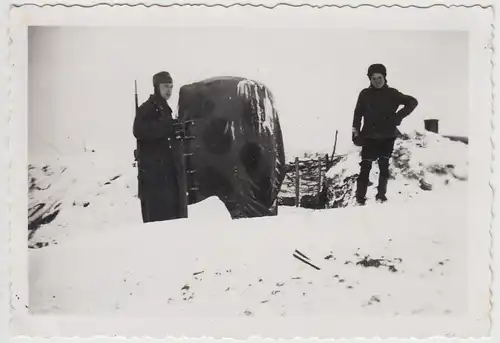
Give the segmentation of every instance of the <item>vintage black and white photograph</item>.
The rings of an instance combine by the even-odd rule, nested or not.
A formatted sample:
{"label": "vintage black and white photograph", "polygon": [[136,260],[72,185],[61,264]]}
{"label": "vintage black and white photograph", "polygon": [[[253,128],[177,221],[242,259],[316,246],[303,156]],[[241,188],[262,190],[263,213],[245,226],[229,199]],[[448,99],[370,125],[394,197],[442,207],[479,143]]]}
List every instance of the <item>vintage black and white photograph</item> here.
{"label": "vintage black and white photograph", "polygon": [[[27,213],[28,285],[26,308],[30,316],[135,317],[176,318],[262,320],[341,317],[394,320],[394,327],[385,334],[403,335],[398,320],[414,321],[413,336],[418,336],[418,320],[435,318],[447,320],[475,315],[474,325],[421,331],[421,335],[479,335],[488,331],[489,280],[477,278],[479,286],[470,284],[474,273],[489,273],[488,260],[476,265],[471,241],[489,236],[489,134],[491,107],[471,95],[479,82],[484,82],[485,99],[489,100],[487,35],[479,37],[464,29],[403,29],[286,25],[222,26],[211,25],[161,26],[147,25],[88,26],[80,25],[34,25],[26,28],[27,174],[28,209]],[[366,17],[393,14],[371,9]],[[486,297],[470,299],[475,286]]]}

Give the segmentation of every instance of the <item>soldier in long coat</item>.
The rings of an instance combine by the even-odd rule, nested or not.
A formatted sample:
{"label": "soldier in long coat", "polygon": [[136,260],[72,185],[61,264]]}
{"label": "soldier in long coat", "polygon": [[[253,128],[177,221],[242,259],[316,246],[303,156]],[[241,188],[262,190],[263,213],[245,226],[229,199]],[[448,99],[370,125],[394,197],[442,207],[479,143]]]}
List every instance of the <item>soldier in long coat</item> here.
{"label": "soldier in long coat", "polygon": [[[387,74],[386,67],[381,64],[373,64],[368,69],[367,75],[371,85],[360,92],[354,112],[352,130],[352,138],[355,145],[362,146],[361,154],[360,171],[357,183],[356,198],[358,203],[364,204],[366,200],[366,193],[373,161],[378,160],[379,172],[378,192],[375,198],[379,201],[387,201],[386,193],[389,176],[389,160],[392,156],[395,140],[400,134],[398,127],[404,118],[411,114],[419,103],[414,97],[402,93],[398,90],[388,86],[386,78]],[[363,129],[360,128],[363,119]],[[399,106],[403,107],[398,110]]]}
{"label": "soldier in long coat", "polygon": [[172,116],[172,110],[167,102],[171,97],[173,85],[173,80],[168,72],[159,72],[153,76],[154,93],[138,109],[133,126],[133,133],[137,140],[137,158],[139,173],[139,190],[141,202],[143,221],[148,222],[161,221],[179,218],[179,188],[177,170],[175,163],[174,141],[175,137],[174,122]]}

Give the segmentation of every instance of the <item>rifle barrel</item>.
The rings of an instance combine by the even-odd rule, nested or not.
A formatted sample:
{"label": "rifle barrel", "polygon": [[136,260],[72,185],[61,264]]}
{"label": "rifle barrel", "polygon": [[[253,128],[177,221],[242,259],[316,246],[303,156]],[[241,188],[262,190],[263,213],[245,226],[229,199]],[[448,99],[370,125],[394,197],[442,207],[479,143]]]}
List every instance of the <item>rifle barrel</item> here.
{"label": "rifle barrel", "polygon": [[137,82],[135,79],[135,106],[136,112],[137,114],[138,106],[138,101],[137,86]]}

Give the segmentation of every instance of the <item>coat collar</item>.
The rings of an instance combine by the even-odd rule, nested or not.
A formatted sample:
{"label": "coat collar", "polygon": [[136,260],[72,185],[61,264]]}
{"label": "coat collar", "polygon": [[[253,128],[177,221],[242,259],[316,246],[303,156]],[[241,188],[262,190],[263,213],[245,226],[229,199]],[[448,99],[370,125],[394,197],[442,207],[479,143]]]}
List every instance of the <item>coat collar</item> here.
{"label": "coat collar", "polygon": [[162,97],[158,94],[155,93],[150,96],[150,100],[161,110],[163,111],[165,110],[169,113],[173,112],[172,111],[167,101]]}
{"label": "coat collar", "polygon": [[374,87],[370,82],[369,89],[376,91],[381,91],[389,88],[388,83],[387,85],[387,81],[381,88],[378,88]]}

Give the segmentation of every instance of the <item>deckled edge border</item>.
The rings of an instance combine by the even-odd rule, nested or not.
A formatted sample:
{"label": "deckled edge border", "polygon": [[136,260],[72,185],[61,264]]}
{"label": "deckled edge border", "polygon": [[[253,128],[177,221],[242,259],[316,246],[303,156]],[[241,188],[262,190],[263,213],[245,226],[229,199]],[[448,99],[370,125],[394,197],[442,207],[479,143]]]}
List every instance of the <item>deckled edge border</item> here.
{"label": "deckled edge border", "polygon": [[6,17],[6,28],[7,48],[8,50],[6,58],[6,89],[7,93],[6,96],[7,104],[5,112],[5,124],[6,136],[5,140],[6,162],[6,202],[5,202],[7,217],[7,253],[8,290],[9,303],[8,308],[9,309],[8,316],[7,330],[9,333],[6,337],[10,337],[10,330],[13,318],[12,312],[15,310],[13,302],[13,292],[12,271],[14,267],[14,261],[12,251],[12,218],[13,214],[12,207],[13,199],[12,201],[11,179],[13,155],[11,148],[11,120],[14,109],[13,105],[12,86],[12,79],[13,71],[12,64],[11,47],[13,42],[11,34],[10,12],[10,8],[8,8],[8,13]]}
{"label": "deckled edge border", "polygon": [[494,6],[490,4],[451,4],[437,3],[429,5],[419,5],[411,4],[407,5],[395,4],[382,4],[378,5],[370,4],[360,4],[356,5],[342,4],[311,4],[305,3],[301,4],[279,3],[272,5],[248,3],[241,2],[229,4],[213,4],[197,3],[193,2],[189,3],[171,3],[167,4],[147,3],[109,3],[103,2],[85,5],[76,3],[71,4],[61,3],[46,3],[40,4],[27,2],[20,4],[12,4],[11,6],[16,8],[21,7],[31,6],[43,8],[44,7],[77,7],[81,8],[106,7],[137,7],[139,6],[148,8],[153,7],[204,7],[208,8],[213,7],[221,7],[225,8],[238,7],[248,7],[272,9],[280,7],[292,7],[297,8],[304,7],[320,9],[323,8],[351,8],[353,9],[366,7],[373,8],[399,8],[404,9],[408,8],[419,9],[430,9],[434,7],[457,8],[474,8],[479,7],[483,9],[487,9],[492,8],[494,11]]}
{"label": "deckled edge border", "polygon": [[[4,146],[0,149],[1,153],[1,168],[0,174],[2,178],[0,184],[5,186],[5,190],[2,191],[3,198],[0,202],[1,207],[0,211],[5,217],[0,220],[0,230],[1,234],[0,239],[1,244],[0,253],[6,264],[1,266],[1,274],[0,278],[4,277],[6,282],[0,285],[5,293],[5,297],[1,299],[1,307],[5,306],[6,314],[5,320],[0,323],[0,332],[5,331],[5,337],[9,329],[11,310],[10,312],[11,300],[10,291],[11,287],[10,268],[10,230],[9,219],[10,221],[8,178],[10,156],[9,152],[10,140],[8,129],[9,107],[10,103],[9,96],[10,83],[8,78],[10,70],[9,61],[10,50],[8,41],[10,37],[8,30],[9,7],[7,3],[1,3],[0,8],[0,21],[5,24],[1,25],[2,31],[1,40],[2,38],[2,47],[6,48],[0,55],[2,80],[1,87],[2,95],[2,99],[4,99],[5,103],[0,112],[0,122],[5,130],[5,137],[3,137]],[[2,230],[4,224],[6,230]],[[4,336],[0,334],[0,338]],[[3,320],[3,315],[0,316]]]}
{"label": "deckled edge border", "polygon": [[491,127],[490,136],[491,149],[490,172],[491,202],[491,214],[489,231],[490,235],[490,250],[489,248],[490,261],[489,268],[490,272],[489,303],[489,315],[488,315],[490,324],[489,335],[491,337],[493,331],[494,321],[494,313],[493,311],[495,304],[493,297],[494,293],[493,289],[495,284],[494,271],[494,249],[495,245],[494,242],[495,236],[493,232],[493,229],[498,219],[495,216],[495,205],[497,198],[495,176],[497,176],[495,167],[496,153],[495,135],[497,132],[495,121],[496,106],[495,102],[497,98],[495,95],[495,90],[496,82],[495,77],[497,66],[495,62],[496,50],[496,41],[500,36],[496,32],[496,20],[497,14],[495,5],[491,8],[493,13],[491,25],[490,46],[491,51],[490,55],[491,69],[490,73],[491,91],[491,118],[490,123]]}
{"label": "deckled edge border", "polygon": [[[108,3],[104,2],[89,4],[44,3],[40,4],[27,2],[19,4],[9,4],[6,29],[8,45],[6,74],[7,88],[7,101],[5,122],[6,126],[5,150],[7,155],[6,185],[7,189],[6,195],[8,240],[7,259],[9,283],[8,289],[9,307],[7,328],[10,332],[13,319],[12,313],[15,309],[13,302],[12,276],[13,264],[11,243],[12,237],[12,202],[11,179],[12,168],[11,131],[10,126],[14,107],[12,101],[12,86],[13,64],[11,50],[13,40],[11,36],[10,10],[14,8],[29,7],[63,7],[70,8],[74,7],[83,8],[114,7],[144,7],[148,8],[155,7],[203,7],[207,8],[216,7],[228,8],[237,7],[247,7],[273,9],[280,7],[288,7],[299,8],[304,7],[320,9],[325,8],[349,8],[353,9],[366,7],[371,8],[430,9],[438,7],[453,8],[471,8],[492,9],[492,17],[490,43],[491,53],[490,57],[491,69],[490,75],[491,89],[491,117],[490,121],[491,129],[490,134],[491,152],[490,167],[491,209],[491,214],[489,231],[490,235],[490,262],[489,267],[490,273],[489,302],[490,306],[488,315],[490,324],[489,337],[477,338],[472,337],[466,338],[458,338],[458,340],[474,340],[490,338],[493,328],[493,308],[495,304],[493,300],[493,287],[495,283],[493,264],[494,258],[494,238],[493,227],[497,220],[495,216],[496,185],[495,181],[496,171],[495,165],[496,155],[495,135],[496,131],[495,120],[496,101],[495,90],[496,83],[495,72],[497,67],[495,62],[496,50],[496,39],[500,38],[496,33],[496,14],[495,6],[491,4],[450,4],[438,3],[426,5],[375,4],[359,4],[355,5],[343,4],[314,4],[304,3],[300,4],[282,3],[277,3],[273,5],[246,3],[221,4],[191,3],[150,4],[142,3]],[[414,337],[393,337],[381,338],[377,336],[373,337],[335,338],[335,340],[377,341],[398,339],[421,340]],[[215,338],[206,336],[198,337],[171,337],[157,338],[144,336],[140,339],[154,340],[172,338],[177,340],[184,339],[207,339],[215,340]],[[82,339],[89,340],[98,338],[117,339],[135,339],[139,337],[131,337],[98,335]],[[246,340],[257,338],[264,341],[273,340],[271,341],[282,340],[269,337],[249,336]],[[75,337],[53,336],[49,337],[37,336],[33,337],[28,336],[32,339],[66,338],[83,338]],[[315,337],[296,337],[291,340],[328,340]],[[447,338],[444,336],[433,336],[425,339],[430,340]],[[219,338],[225,340],[237,341],[232,338]]]}

